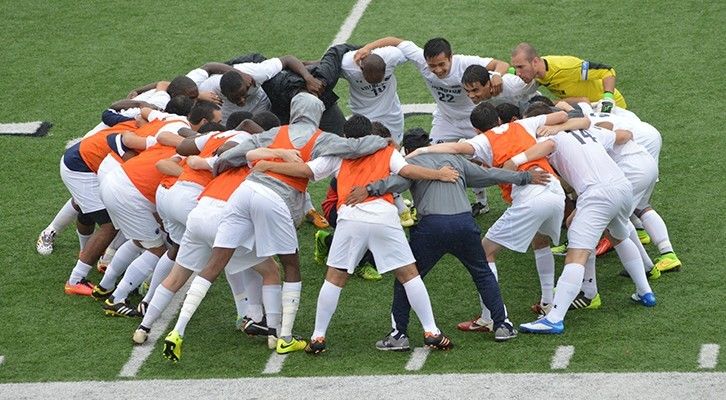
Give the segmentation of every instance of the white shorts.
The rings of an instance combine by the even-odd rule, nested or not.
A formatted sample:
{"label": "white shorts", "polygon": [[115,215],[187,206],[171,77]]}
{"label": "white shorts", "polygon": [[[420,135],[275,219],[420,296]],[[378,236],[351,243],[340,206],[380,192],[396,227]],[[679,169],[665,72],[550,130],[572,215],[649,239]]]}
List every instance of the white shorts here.
{"label": "white shorts", "polygon": [[[187,222],[188,226],[182,237],[176,262],[185,268],[197,272],[202,271],[209,259],[226,202],[220,200],[204,197],[197,206],[189,214]],[[257,258],[254,249],[250,251],[237,247],[226,267],[227,272],[233,274],[254,266],[264,261],[267,257]]]}
{"label": "white shorts", "polygon": [[521,201],[514,199],[513,203],[488,230],[485,235],[487,239],[514,251],[525,253],[537,232],[550,237],[554,245],[559,243],[561,228],[564,213],[565,199],[564,192],[556,193],[546,190],[536,195],[529,196]]}
{"label": "white shorts", "polygon": [[279,254],[294,254],[298,248],[297,232],[289,209],[281,197],[259,183],[244,181],[232,194],[225,207],[224,214],[215,239],[214,247],[232,248],[243,247],[249,250],[256,248],[257,257],[267,257]]}
{"label": "white shorts", "polygon": [[628,156],[618,163],[624,174],[633,187],[633,191],[632,208],[642,210],[650,206],[650,200],[656,183],[658,179],[658,170],[656,162],[650,155],[642,153],[635,155]]}
{"label": "white shorts", "polygon": [[403,229],[399,226],[391,226],[351,220],[339,220],[335,230],[327,261],[328,266],[335,268],[348,270],[349,275],[353,273],[366,251],[370,249],[373,254],[378,272],[384,273],[416,262],[412,253]]}
{"label": "white shorts", "polygon": [[179,244],[184,234],[188,215],[197,206],[197,199],[203,189],[201,186],[193,182],[183,181],[177,181],[171,188],[167,189],[161,186],[158,187],[156,193],[156,203],[157,211],[162,220],[165,230],[174,243]]}
{"label": "white shorts", "polygon": [[662,138],[660,133],[656,128],[649,124],[641,121],[638,125],[636,130],[633,133],[635,142],[643,146],[648,151],[658,164],[660,151],[662,146]]}
{"label": "white shorts", "polygon": [[452,122],[445,118],[434,116],[431,129],[430,136],[432,143],[449,142],[455,142],[462,138],[467,139],[476,136],[476,130],[471,126],[464,128],[455,126]]}
{"label": "white shorts", "polygon": [[117,159],[110,155],[107,155],[102,161],[98,169],[97,173],[99,181],[103,181],[108,174],[121,166],[121,164]]}
{"label": "white shorts", "polygon": [[594,250],[606,227],[615,239],[622,240],[628,237],[629,231],[628,227],[632,204],[632,187],[626,179],[613,184],[602,184],[589,187],[577,197],[576,212],[568,231],[568,248]]}
{"label": "white shorts", "polygon": [[70,170],[65,164],[62,156],[60,164],[60,175],[63,182],[71,194],[74,201],[80,208],[82,213],[89,213],[105,209],[105,207],[101,199],[100,190],[100,185],[98,177],[94,172],[82,172]]}
{"label": "white shorts", "polygon": [[131,182],[122,168],[117,168],[107,174],[105,179],[101,181],[100,187],[101,191],[101,197],[115,227],[120,230],[126,238],[139,241],[147,248],[160,246],[164,243],[162,230],[154,215],[156,211],[155,205],[148,201]]}

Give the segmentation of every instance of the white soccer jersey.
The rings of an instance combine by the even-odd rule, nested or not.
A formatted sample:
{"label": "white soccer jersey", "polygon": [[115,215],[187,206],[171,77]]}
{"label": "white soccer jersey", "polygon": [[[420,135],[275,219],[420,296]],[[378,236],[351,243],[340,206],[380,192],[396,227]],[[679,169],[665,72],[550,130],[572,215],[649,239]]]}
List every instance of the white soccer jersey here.
{"label": "white soccer jersey", "polygon": [[539,94],[537,90],[538,86],[536,85],[534,80],[529,84],[525,83],[522,79],[515,75],[511,74],[504,74],[502,77],[502,92],[498,95],[484,101],[495,106],[505,103],[510,103],[518,107],[522,104],[527,102],[532,97]]}
{"label": "white soccer jersey", "polygon": [[395,67],[406,62],[406,58],[398,48],[389,46],[373,50],[373,53],[378,55],[384,60],[386,67],[383,82],[376,84],[370,84],[364,79],[361,69],[353,59],[357,51],[352,51],[345,54],[342,60],[342,77],[348,81],[350,90],[349,106],[352,112],[358,114],[366,116],[372,121],[379,121],[390,130],[392,135],[399,143],[402,139],[404,123],[404,117],[397,91],[397,82],[394,73]]}
{"label": "white soccer jersey", "polygon": [[605,147],[612,147],[612,143],[601,143],[587,130],[564,131],[556,135],[547,137],[544,139],[554,141],[556,145],[555,151],[548,156],[548,160],[564,179],[571,185],[578,195],[582,194],[588,187],[594,185],[614,183],[625,180],[624,174],[606,152]]}
{"label": "white soccer jersey", "polygon": [[[591,120],[590,132],[597,137],[600,138],[600,142],[604,144],[612,142],[613,144],[609,149],[606,145],[606,149],[617,164],[624,156],[635,154],[647,154],[648,152],[646,148],[635,141],[635,137],[643,122],[633,120],[628,118],[608,113],[598,113],[594,112],[588,103],[579,103],[584,113]],[[633,139],[623,144],[615,144],[615,134],[614,130],[620,130],[629,130],[633,135]],[[595,125],[601,122],[610,122],[613,126],[613,131],[601,128],[599,130]]]}
{"label": "white soccer jersey", "polygon": [[433,113],[434,120],[441,118],[447,119],[449,123],[457,128],[471,130],[473,136],[473,127],[470,122],[470,114],[475,105],[468,97],[461,82],[464,71],[471,65],[481,65],[485,67],[491,63],[493,59],[476,56],[460,55],[453,55],[450,70],[448,76],[442,79],[439,78],[429,70],[421,48],[409,41],[404,41],[396,47],[402,51],[406,58],[415,64],[424,78],[437,106]]}

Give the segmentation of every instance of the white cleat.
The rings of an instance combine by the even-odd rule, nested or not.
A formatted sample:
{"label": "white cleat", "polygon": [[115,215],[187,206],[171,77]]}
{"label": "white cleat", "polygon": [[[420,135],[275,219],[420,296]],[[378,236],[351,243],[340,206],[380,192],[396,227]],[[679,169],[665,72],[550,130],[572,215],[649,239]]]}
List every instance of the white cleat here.
{"label": "white cleat", "polygon": [[40,234],[37,240],[36,247],[37,252],[42,255],[46,256],[51,254],[53,250],[54,239],[56,234],[56,232],[52,230],[43,230]]}

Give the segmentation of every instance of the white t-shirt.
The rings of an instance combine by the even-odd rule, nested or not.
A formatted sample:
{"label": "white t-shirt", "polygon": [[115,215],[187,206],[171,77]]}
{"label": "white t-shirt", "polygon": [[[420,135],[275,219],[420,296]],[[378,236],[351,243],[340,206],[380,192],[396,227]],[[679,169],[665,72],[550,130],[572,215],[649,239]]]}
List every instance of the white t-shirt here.
{"label": "white t-shirt", "polygon": [[612,143],[607,141],[603,144],[586,130],[563,131],[556,135],[543,138],[545,140],[552,140],[556,145],[555,151],[548,156],[548,160],[564,179],[571,185],[578,195],[582,194],[589,186],[595,185],[616,183],[625,180],[625,176],[608,154],[604,148],[608,146],[612,147]]}
{"label": "white t-shirt", "polygon": [[265,82],[282,71],[283,67],[279,58],[274,58],[258,63],[249,63],[233,64],[234,68],[249,75],[254,79],[255,83],[248,91],[246,101],[244,106],[240,107],[230,101],[222,95],[220,87],[221,74],[210,75],[202,69],[197,69],[187,74],[193,80],[198,83],[198,87],[200,91],[211,91],[218,95],[223,101],[222,108],[222,121],[225,123],[230,114],[239,111],[248,111],[254,114],[263,111],[268,111],[271,107],[270,101],[261,86]]}
{"label": "white t-shirt", "polygon": [[473,130],[470,120],[470,114],[475,105],[468,97],[461,82],[464,71],[471,65],[481,65],[485,67],[491,63],[493,59],[474,56],[456,54],[452,56],[451,67],[447,77],[440,79],[430,71],[423,54],[423,50],[411,41],[403,41],[397,46],[408,60],[414,63],[422,75],[437,105],[433,113],[433,119],[444,118],[451,124],[461,129]]}
{"label": "white t-shirt", "polygon": [[370,84],[364,78],[361,69],[353,59],[357,51],[352,51],[345,54],[342,60],[342,77],[348,81],[350,90],[349,107],[353,113],[364,115],[372,121],[379,121],[390,130],[393,137],[400,143],[403,134],[404,118],[399,98],[397,94],[397,82],[394,73],[395,67],[406,62],[406,58],[398,48],[389,46],[373,50],[373,53],[378,55],[384,60],[386,67],[383,82],[376,84]]}
{"label": "white t-shirt", "polygon": [[518,107],[523,103],[527,102],[532,97],[539,94],[534,80],[529,84],[525,83],[522,79],[515,75],[511,74],[504,74],[502,77],[502,92],[498,95],[484,101],[495,106],[505,103],[510,103]]}
{"label": "white t-shirt", "polygon": [[[365,202],[352,206],[342,205],[338,210],[338,220],[351,220],[385,225],[395,227],[400,227],[400,221],[396,206],[383,199],[378,199]],[[327,156],[317,158],[310,161],[307,164],[313,172],[315,182],[333,175],[337,176],[342,164],[342,159],[337,157]],[[408,164],[399,152],[393,151],[389,163],[389,168],[392,174],[397,174],[402,168]]]}

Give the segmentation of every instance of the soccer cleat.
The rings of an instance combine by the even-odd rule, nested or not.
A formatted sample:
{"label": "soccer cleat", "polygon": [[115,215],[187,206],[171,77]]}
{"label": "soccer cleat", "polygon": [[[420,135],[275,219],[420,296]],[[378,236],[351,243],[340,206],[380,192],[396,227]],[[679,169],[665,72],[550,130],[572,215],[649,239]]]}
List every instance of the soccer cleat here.
{"label": "soccer cleat", "polygon": [[107,248],[103,256],[98,260],[97,264],[97,268],[98,272],[104,274],[108,266],[111,262],[113,257],[115,254],[115,250],[111,248]]}
{"label": "soccer cleat", "polygon": [[261,321],[257,322],[250,318],[246,317],[242,319],[244,323],[240,329],[245,333],[250,336],[265,336],[269,335],[270,331],[266,323],[265,316]]}
{"label": "soccer cleat", "polygon": [[600,256],[609,252],[613,250],[614,248],[611,242],[607,238],[603,237],[601,239],[596,247],[595,252],[596,256]]}
{"label": "soccer cleat", "polygon": [[653,307],[657,304],[655,295],[651,292],[648,292],[641,296],[636,293],[632,294],[631,297],[632,300],[641,304],[646,307]]}
{"label": "soccer cleat", "polygon": [[96,300],[105,300],[110,297],[113,292],[113,289],[106,290],[106,289],[99,285],[96,285],[93,290],[91,296]]}
{"label": "soccer cleat", "polygon": [[518,331],[508,322],[504,322],[495,330],[494,335],[494,341],[501,342],[506,341],[517,337]]}
{"label": "soccer cleat", "polygon": [[415,222],[412,216],[410,208],[405,210],[399,215],[400,217],[400,223],[402,227],[407,228],[412,227],[415,223]]}
{"label": "soccer cleat", "polygon": [[539,302],[532,305],[530,309],[534,313],[540,316],[545,316],[552,308],[552,304],[544,303]]}
{"label": "soccer cleat", "polygon": [[480,316],[473,319],[457,324],[457,329],[461,331],[470,332],[493,332],[493,320],[483,320]]}
{"label": "soccer cleat", "polygon": [[398,334],[398,337],[394,336],[392,331],[385,337],[381,340],[377,341],[375,345],[378,350],[385,351],[410,351],[409,338],[404,334]]}
{"label": "soccer cleat", "polygon": [[113,303],[109,297],[103,304],[102,309],[103,307],[105,315],[114,316],[127,317],[131,318],[136,317],[140,317],[142,316],[128,301],[116,303]]}
{"label": "soccer cleat", "polygon": [[[657,268],[654,266],[650,270],[646,272],[647,278],[649,280],[655,280],[661,277],[661,271]],[[626,269],[624,269],[620,271],[619,275],[625,277],[629,278],[630,276]]]}
{"label": "soccer cleat", "polygon": [[307,344],[305,340],[293,336],[289,342],[285,341],[282,337],[277,339],[276,348],[276,352],[279,354],[285,354],[297,351],[304,350]]}
{"label": "soccer cleat", "polygon": [[651,243],[651,238],[645,229],[636,229],[636,232],[641,244],[646,245]]}
{"label": "soccer cleat", "polygon": [[316,228],[321,229],[326,229],[330,227],[329,223],[324,216],[320,214],[317,210],[311,209],[306,215],[307,220],[311,222]]}
{"label": "soccer cleat", "polygon": [[449,350],[454,346],[450,339],[441,332],[438,334],[434,334],[430,332],[424,332],[424,343],[427,348],[433,349],[444,350],[444,351]]}
{"label": "soccer cleat", "polygon": [[304,350],[306,353],[316,355],[326,351],[326,341],[324,337],[318,337],[311,340],[307,345]]}
{"label": "soccer cleat", "polygon": [[382,277],[376,269],[370,265],[365,265],[360,268],[354,273],[358,276],[365,280],[370,281],[378,281],[382,279]]}
{"label": "soccer cleat", "polygon": [[171,361],[176,363],[180,360],[182,353],[182,349],[183,339],[176,330],[172,330],[165,338],[164,343],[163,356]]}
{"label": "soccer cleat", "polygon": [[471,205],[471,208],[472,216],[476,217],[476,216],[488,213],[490,210],[488,204],[484,204],[480,202],[476,202]]}
{"label": "soccer cleat", "polygon": [[561,334],[564,330],[564,325],[562,321],[555,323],[551,322],[544,317],[532,322],[519,325],[519,331],[524,333],[547,334]]}
{"label": "soccer cleat", "polygon": [[148,307],[148,303],[144,301],[142,301],[137,305],[136,310],[140,315],[140,316],[144,316]]}
{"label": "soccer cleat", "polygon": [[145,327],[141,325],[139,325],[139,326],[135,331],[132,337],[133,342],[136,344],[140,345],[144,343],[148,340],[150,329]]}
{"label": "soccer cleat", "polygon": [[137,287],[137,291],[140,296],[145,296],[148,292],[150,288],[150,279],[148,279],[143,281],[141,285]]}
{"label": "soccer cleat", "polygon": [[37,252],[42,255],[46,256],[51,254],[53,250],[54,240],[56,232],[52,230],[43,230],[40,234],[37,240],[36,247]]}
{"label": "soccer cleat", "polygon": [[674,252],[670,252],[662,255],[655,260],[655,267],[661,272],[667,272],[679,270],[681,268],[682,264]]}
{"label": "soccer cleat", "polygon": [[583,291],[580,291],[577,296],[569,306],[569,310],[580,309],[595,309],[600,308],[601,304],[601,299],[598,292],[592,299],[586,297]]}
{"label": "soccer cleat", "polygon": [[84,278],[76,284],[71,284],[67,281],[64,288],[65,293],[70,295],[91,296],[94,290],[95,286]]}
{"label": "soccer cleat", "polygon": [[326,230],[318,230],[315,234],[314,257],[315,260],[318,264],[325,265],[326,261],[329,251],[326,240],[332,233]]}
{"label": "soccer cleat", "polygon": [[566,255],[568,246],[567,242],[564,242],[564,243],[558,246],[551,247],[551,252],[552,250],[553,255],[564,256]]}

